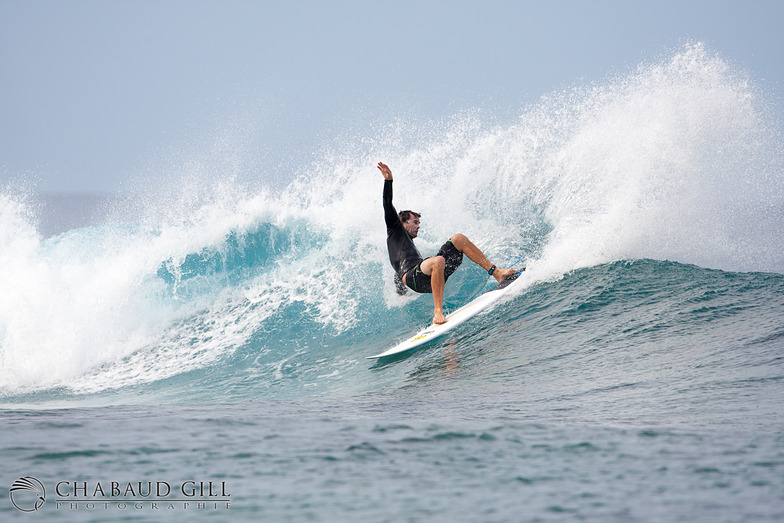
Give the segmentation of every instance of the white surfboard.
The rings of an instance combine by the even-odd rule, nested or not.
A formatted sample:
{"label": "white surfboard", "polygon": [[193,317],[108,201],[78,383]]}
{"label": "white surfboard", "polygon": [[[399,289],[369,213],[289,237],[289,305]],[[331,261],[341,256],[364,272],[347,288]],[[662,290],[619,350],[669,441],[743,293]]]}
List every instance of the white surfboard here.
{"label": "white surfboard", "polygon": [[413,349],[438,338],[442,336],[499,301],[505,295],[518,286],[523,278],[518,277],[511,282],[507,281],[492,290],[488,291],[446,316],[446,323],[440,325],[432,324],[428,327],[421,330],[411,337],[392,348],[379,354],[367,357],[367,359],[377,359],[400,354]]}

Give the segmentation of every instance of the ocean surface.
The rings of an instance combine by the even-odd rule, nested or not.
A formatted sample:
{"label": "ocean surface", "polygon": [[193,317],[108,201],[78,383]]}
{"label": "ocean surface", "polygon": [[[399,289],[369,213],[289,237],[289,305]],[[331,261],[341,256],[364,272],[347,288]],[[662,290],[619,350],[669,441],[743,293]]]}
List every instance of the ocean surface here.
{"label": "ocean surface", "polygon": [[[0,520],[126,521],[195,520],[311,521],[685,521],[784,521],[784,143],[778,110],[748,76],[697,43],[604,82],[551,93],[507,123],[470,112],[439,122],[397,120],[348,145],[334,144],[303,172],[259,173],[255,181],[189,164],[190,172],[163,185],[117,195],[50,195],[7,184],[0,193],[0,482]],[[521,290],[444,338],[400,358],[366,360],[429,323],[434,309],[430,296],[397,296],[386,251],[378,160],[389,164],[395,176],[395,204],[423,213],[418,247],[427,257],[452,233],[464,232],[499,266],[526,267]],[[486,274],[467,260],[447,285],[446,309],[453,310],[492,286]]]}

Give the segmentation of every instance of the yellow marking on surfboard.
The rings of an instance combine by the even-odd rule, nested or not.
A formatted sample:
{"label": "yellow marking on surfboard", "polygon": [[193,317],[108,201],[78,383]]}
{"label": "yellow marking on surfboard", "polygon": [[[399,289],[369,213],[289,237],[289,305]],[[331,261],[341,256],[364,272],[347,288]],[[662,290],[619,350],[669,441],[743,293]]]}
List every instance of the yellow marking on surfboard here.
{"label": "yellow marking on surfboard", "polygon": [[426,337],[433,332],[435,331],[431,330],[428,330],[417,336],[416,336],[409,341],[409,343],[422,339]]}

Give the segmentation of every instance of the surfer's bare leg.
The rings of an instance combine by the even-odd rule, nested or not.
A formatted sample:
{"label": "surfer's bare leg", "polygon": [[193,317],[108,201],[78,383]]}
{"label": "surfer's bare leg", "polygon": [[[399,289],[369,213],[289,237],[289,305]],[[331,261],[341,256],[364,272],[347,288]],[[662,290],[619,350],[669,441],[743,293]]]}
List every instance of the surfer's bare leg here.
{"label": "surfer's bare leg", "polygon": [[[467,256],[472,261],[488,272],[493,265],[487,258],[465,235],[458,233],[451,237],[452,244],[461,252]],[[493,272],[492,276],[500,283],[516,272],[514,269],[506,269],[496,268]]]}
{"label": "surfer's bare leg", "polygon": [[426,259],[419,265],[423,273],[431,277],[431,285],[434,303],[434,318],[433,322],[436,324],[442,324],[446,322],[443,312],[443,301],[445,284],[444,271],[446,263],[444,256],[437,256]]}

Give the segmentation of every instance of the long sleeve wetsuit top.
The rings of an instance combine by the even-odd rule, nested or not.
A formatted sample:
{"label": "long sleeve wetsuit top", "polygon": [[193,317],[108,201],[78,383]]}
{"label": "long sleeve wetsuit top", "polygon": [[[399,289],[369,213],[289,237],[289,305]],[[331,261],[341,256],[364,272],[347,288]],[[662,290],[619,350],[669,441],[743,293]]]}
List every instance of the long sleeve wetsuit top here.
{"label": "long sleeve wetsuit top", "polygon": [[422,258],[412,239],[402,224],[392,203],[392,199],[393,193],[391,180],[385,180],[383,195],[383,203],[385,218],[387,229],[387,243],[390,261],[397,274],[402,277],[407,271],[422,261]]}

